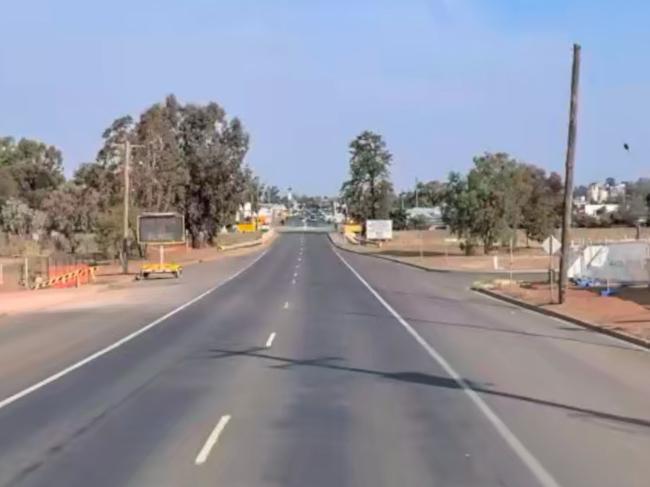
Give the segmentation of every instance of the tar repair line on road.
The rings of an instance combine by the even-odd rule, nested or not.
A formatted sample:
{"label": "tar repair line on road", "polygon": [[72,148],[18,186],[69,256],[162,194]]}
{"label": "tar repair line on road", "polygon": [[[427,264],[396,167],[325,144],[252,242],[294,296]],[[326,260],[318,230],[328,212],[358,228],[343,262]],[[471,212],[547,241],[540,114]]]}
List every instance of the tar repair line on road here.
{"label": "tar repair line on road", "polygon": [[333,250],[336,255],[357,278],[406,330],[461,388],[494,427],[500,435],[529,469],[543,487],[560,487],[560,485],[554,478],[542,465],[536,457],[530,452],[501,419],[455,370],[440,353],[436,350],[385,300],[337,251]]}
{"label": "tar repair line on road", "polygon": [[269,336],[266,342],[265,346],[266,348],[270,348],[276,336],[276,332],[272,332]]}
{"label": "tar repair line on road", "polygon": [[123,345],[158,325],[167,319],[200,300],[237,277],[247,270],[260,260],[268,252],[268,248],[247,265],[220,283],[148,324],[104,348],[94,353],[37,383],[0,401],[0,410],[24,397],[36,391],[97,359]]}
{"label": "tar repair line on road", "polygon": [[213,448],[217,443],[221,434],[232,417],[229,415],[222,416],[217,424],[207,439],[205,443],[199,452],[195,460],[195,465],[200,465],[204,464]]}

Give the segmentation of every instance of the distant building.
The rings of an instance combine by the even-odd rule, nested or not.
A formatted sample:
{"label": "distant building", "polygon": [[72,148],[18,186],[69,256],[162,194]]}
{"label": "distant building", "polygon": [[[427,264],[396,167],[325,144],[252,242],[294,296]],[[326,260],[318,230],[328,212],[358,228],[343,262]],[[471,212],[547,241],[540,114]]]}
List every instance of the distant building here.
{"label": "distant building", "polygon": [[626,188],[625,183],[610,185],[598,183],[591,183],[587,189],[586,201],[590,204],[596,204],[613,203],[625,196]]}
{"label": "distant building", "polygon": [[604,203],[608,200],[609,194],[606,186],[599,183],[592,183],[588,186],[587,195],[587,199],[591,204],[595,204]]}
{"label": "distant building", "polygon": [[407,220],[423,219],[429,226],[440,226],[444,225],[441,209],[438,207],[415,207],[413,208],[406,209]]}
{"label": "distant building", "polygon": [[578,210],[582,213],[589,216],[595,217],[603,215],[607,215],[615,213],[619,210],[620,204],[585,204]]}

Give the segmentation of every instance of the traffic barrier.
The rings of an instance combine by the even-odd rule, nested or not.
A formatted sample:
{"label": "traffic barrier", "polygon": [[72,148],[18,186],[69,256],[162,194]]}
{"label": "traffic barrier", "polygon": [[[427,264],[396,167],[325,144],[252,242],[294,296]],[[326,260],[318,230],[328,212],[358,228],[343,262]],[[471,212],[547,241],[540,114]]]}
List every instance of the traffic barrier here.
{"label": "traffic barrier", "polygon": [[96,268],[87,266],[72,271],[61,274],[44,281],[39,281],[37,278],[34,289],[39,289],[47,287],[69,287],[73,285],[78,287],[82,284],[90,282],[94,282]]}

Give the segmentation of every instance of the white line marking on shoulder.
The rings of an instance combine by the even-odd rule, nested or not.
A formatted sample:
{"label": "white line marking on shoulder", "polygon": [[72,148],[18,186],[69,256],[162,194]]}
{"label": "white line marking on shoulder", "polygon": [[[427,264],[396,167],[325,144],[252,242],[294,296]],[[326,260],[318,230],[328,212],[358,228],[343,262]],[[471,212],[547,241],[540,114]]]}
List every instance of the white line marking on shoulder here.
{"label": "white line marking on shoulder", "polygon": [[494,427],[500,435],[528,468],[543,487],[561,487],[550,473],[546,470],[535,456],[529,451],[504,422],[470,386],[439,352],[435,349],[403,318],[394,309],[338,252],[334,251],[337,256],[358,279],[404,328],[445,371],[458,385]]}
{"label": "white line marking on shoulder", "polygon": [[86,357],[39,382],[28,387],[0,401],[0,409],[5,407],[59,379],[118,348],[158,325],[167,319],[193,304],[227,283],[231,281],[251,267],[257,262],[269,251],[265,250],[251,262],[241,269],[217,285],[213,287],[141,328],[120,339],[112,344]]}

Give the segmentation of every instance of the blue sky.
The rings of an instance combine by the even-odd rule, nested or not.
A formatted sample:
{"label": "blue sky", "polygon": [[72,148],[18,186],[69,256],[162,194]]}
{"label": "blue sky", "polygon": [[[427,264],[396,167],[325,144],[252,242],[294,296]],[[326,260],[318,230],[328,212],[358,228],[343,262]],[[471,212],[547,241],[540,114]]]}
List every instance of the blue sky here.
{"label": "blue sky", "polygon": [[[172,92],[185,102],[219,101],[231,115],[242,117],[253,142],[247,161],[266,182],[308,193],[335,194],[347,172],[347,143],[364,128],[382,132],[394,157],[392,176],[398,189],[410,186],[416,177],[422,180],[445,178],[450,170],[467,170],[475,153],[501,150],[551,170],[561,170],[564,161],[572,41],[583,45],[583,67],[576,177],[579,183],[606,178],[629,179],[650,175],[644,156],[650,148],[650,57],[650,5],[644,2],[534,0],[312,0],[152,0],[97,2],[82,0],[23,0],[3,4],[0,34],[0,135],[35,137],[62,148],[68,175],[80,163],[93,158],[101,142],[100,135],[113,119],[127,113],[135,115]],[[632,146],[629,154],[622,150],[623,140]]]}

